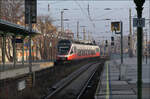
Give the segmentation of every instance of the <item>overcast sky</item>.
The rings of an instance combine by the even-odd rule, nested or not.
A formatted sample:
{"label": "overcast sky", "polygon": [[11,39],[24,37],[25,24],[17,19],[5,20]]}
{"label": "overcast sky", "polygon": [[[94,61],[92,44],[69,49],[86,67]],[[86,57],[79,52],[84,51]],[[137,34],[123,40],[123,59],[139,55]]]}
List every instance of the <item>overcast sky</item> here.
{"label": "overcast sky", "polygon": [[[98,37],[104,36],[106,37],[110,37],[112,34],[111,30],[110,32],[110,27],[111,21],[117,21],[121,20],[123,23],[123,31],[124,35],[128,35],[129,33],[129,8],[133,9],[132,10],[132,17],[136,17],[136,14],[135,5],[133,1],[125,1],[127,0],[121,1],[110,1],[112,0],[106,1],[105,0],[99,1],[76,1],[77,0],[71,1],[73,0],[68,1],[64,1],[58,0],[60,1],[55,0],[49,1],[51,0],[39,0],[38,3],[38,15],[49,15],[54,19],[52,20],[57,20],[61,18],[61,13],[60,13],[62,9],[70,9],[64,11],[64,19],[69,19],[69,21],[65,21],[64,24],[64,28],[66,29],[68,28],[72,30],[72,32],[76,34],[76,25],[77,21],[79,21],[81,26],[86,26],[86,31],[89,31],[93,33],[93,37],[96,39],[100,39]],[[144,17],[147,19],[149,19],[149,1],[146,1],[144,5],[143,16]],[[56,26],[60,26],[60,21],[55,21],[54,24]],[[146,22],[146,28],[148,28],[149,27],[148,22],[147,20]],[[112,10],[103,10],[106,8],[110,8]],[[50,9],[48,12],[48,5],[49,4]],[[80,32],[81,32],[83,28],[81,27],[80,28]],[[112,19],[110,20],[104,20],[106,19]],[[82,33],[80,33],[80,36],[82,36]],[[89,6],[89,12],[88,9],[88,4]],[[92,20],[89,19],[91,18]],[[94,26],[95,24],[95,28]]]}

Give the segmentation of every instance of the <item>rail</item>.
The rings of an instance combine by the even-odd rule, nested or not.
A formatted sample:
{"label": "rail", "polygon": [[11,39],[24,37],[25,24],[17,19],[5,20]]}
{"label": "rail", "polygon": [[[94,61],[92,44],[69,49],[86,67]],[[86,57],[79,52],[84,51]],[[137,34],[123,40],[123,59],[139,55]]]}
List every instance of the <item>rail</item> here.
{"label": "rail", "polygon": [[56,94],[64,88],[70,83],[78,77],[92,65],[96,64],[95,63],[92,63],[88,64],[82,67],[68,76],[68,77],[62,80],[57,84],[55,85],[50,89],[49,90],[48,95],[44,96],[43,99],[47,99],[51,97]]}
{"label": "rail", "polygon": [[80,99],[80,98],[84,93],[88,86],[90,82],[94,76],[97,70],[97,68],[95,68],[95,69],[87,81],[85,85],[80,92],[76,99]]}

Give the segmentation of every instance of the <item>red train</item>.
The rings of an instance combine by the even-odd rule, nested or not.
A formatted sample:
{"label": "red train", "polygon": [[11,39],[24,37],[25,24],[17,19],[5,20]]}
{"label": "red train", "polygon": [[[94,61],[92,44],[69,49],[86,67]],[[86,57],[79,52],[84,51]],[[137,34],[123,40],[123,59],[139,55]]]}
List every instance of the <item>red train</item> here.
{"label": "red train", "polygon": [[58,47],[58,52],[56,60],[57,63],[61,61],[61,62],[64,61],[80,60],[81,59],[95,57],[99,57],[100,55],[100,50],[99,46],[95,45],[97,44],[84,43],[78,42],[74,42],[70,40],[60,40],[58,43],[57,49]]}

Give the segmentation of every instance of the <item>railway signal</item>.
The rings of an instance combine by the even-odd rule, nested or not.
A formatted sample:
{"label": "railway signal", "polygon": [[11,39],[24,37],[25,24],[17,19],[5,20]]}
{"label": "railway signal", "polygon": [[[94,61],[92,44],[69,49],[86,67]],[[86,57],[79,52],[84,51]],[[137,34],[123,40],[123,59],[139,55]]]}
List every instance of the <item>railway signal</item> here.
{"label": "railway signal", "polygon": [[130,36],[128,36],[128,46],[130,46]]}
{"label": "railway signal", "polygon": [[111,46],[114,46],[114,37],[112,35],[111,40]]}
{"label": "railway signal", "polygon": [[118,21],[114,22],[111,22],[111,30],[112,32],[115,31],[115,34],[120,34],[121,30],[121,22],[116,22]]}
{"label": "railway signal", "polygon": [[109,46],[108,45],[108,41],[106,39],[105,43],[105,47]]}
{"label": "railway signal", "polygon": [[36,23],[37,15],[37,0],[25,0],[25,24]]}
{"label": "railway signal", "polygon": [[114,21],[116,22],[111,22],[111,30],[112,32],[115,31],[115,34],[120,34],[121,38],[121,44],[120,42],[121,48],[121,54],[120,52],[121,56],[120,59],[121,57],[121,64],[120,67],[121,65],[119,72],[120,70],[119,76],[119,80],[123,79],[125,78],[123,78],[125,74],[121,73],[122,68],[121,70],[122,66],[121,66],[123,63],[123,22],[121,21]]}

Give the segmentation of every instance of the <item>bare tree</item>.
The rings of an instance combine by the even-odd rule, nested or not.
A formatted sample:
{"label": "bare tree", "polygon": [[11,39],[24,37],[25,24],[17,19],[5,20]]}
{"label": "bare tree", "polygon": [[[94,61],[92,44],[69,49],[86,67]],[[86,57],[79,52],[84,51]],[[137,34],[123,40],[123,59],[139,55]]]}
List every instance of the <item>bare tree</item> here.
{"label": "bare tree", "polygon": [[[0,0],[0,19],[6,20],[10,22],[16,23],[22,21],[23,24],[24,20],[23,21],[24,14],[24,0]],[[12,44],[11,39],[13,38],[9,36],[8,38],[7,36],[6,43],[7,43],[6,46],[6,55],[8,60],[12,62],[13,61],[13,57],[11,52],[12,50]],[[0,40],[0,45],[2,41],[3,40]]]}
{"label": "bare tree", "polygon": [[15,23],[16,23],[21,20],[22,17],[23,19],[24,15],[24,0],[1,0],[1,18],[8,21]]}
{"label": "bare tree", "polygon": [[56,32],[56,28],[52,23],[52,18],[48,16],[39,16],[38,19],[38,27],[37,27],[40,32],[41,30],[42,35],[38,36],[37,39],[39,39],[39,48],[42,59],[48,59],[49,57],[50,52],[48,55],[49,49],[49,43],[50,45],[52,34],[53,36]]}

